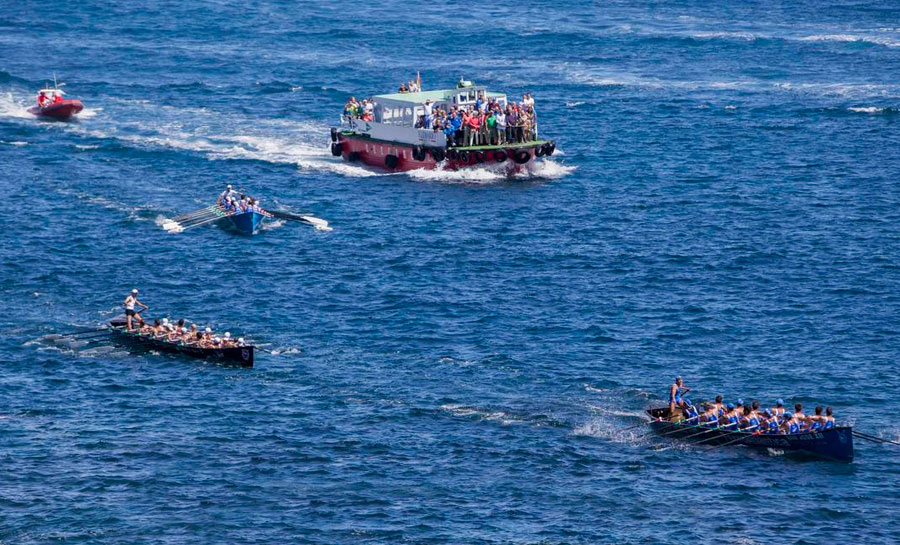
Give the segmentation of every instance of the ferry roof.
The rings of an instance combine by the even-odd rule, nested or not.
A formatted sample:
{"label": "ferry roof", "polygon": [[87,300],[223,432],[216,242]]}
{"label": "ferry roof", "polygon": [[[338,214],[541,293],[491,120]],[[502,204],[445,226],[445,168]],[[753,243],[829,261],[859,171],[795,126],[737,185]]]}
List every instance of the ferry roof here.
{"label": "ferry roof", "polygon": [[[473,89],[468,87],[450,89],[426,91],[415,93],[395,93],[372,96],[377,101],[378,99],[417,103],[423,103],[427,100],[438,102],[451,101],[456,94]],[[506,96],[502,93],[497,93],[484,91],[487,98],[501,97]],[[484,88],[476,88],[481,92]]]}

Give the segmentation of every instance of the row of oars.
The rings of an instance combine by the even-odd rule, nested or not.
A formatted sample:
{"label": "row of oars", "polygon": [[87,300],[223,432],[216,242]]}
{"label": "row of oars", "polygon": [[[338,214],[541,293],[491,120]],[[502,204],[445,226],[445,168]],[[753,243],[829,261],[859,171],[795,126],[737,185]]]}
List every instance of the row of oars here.
{"label": "row of oars", "polygon": [[858,438],[866,440],[872,442],[882,444],[889,444],[896,445],[900,446],[900,442],[887,439],[857,431],[853,431],[853,435]]}
{"label": "row of oars", "polygon": [[214,204],[205,208],[165,221],[162,226],[166,230],[171,233],[179,233],[187,229],[207,224],[218,220],[228,215],[230,215]]}
{"label": "row of oars", "polygon": [[[655,434],[662,437],[687,430],[700,430],[677,439],[688,440],[715,431],[721,430],[721,428],[704,426],[701,424],[694,425],[677,425],[674,429],[659,433],[652,431],[642,435],[641,437],[645,437],[652,434]],[[872,442],[882,444],[890,444],[900,446],[900,442],[857,431],[853,431],[853,435],[858,438]],[[761,431],[756,431],[749,435],[743,435],[733,440],[724,443],[716,444],[712,444],[708,442],[718,438],[718,435],[711,437],[711,438],[693,442],[694,445],[707,444],[711,446],[726,446],[740,442],[749,436],[761,434]],[[628,431],[646,425],[646,422],[623,429],[622,431]]]}

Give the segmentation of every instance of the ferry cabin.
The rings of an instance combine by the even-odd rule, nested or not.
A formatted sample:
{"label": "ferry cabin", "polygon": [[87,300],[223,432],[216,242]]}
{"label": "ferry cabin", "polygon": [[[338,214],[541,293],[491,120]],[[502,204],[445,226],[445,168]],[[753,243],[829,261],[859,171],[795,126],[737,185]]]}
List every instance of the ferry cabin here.
{"label": "ferry cabin", "polygon": [[358,119],[349,120],[352,131],[366,134],[372,139],[431,147],[446,147],[446,138],[443,131],[436,131],[431,128],[415,128],[416,124],[425,113],[425,102],[431,99],[433,109],[449,110],[453,105],[462,110],[475,105],[480,96],[485,104],[493,99],[504,109],[507,103],[506,94],[488,92],[485,86],[467,85],[453,89],[425,91],[414,93],[397,93],[372,96],[374,103],[374,121],[365,121]]}

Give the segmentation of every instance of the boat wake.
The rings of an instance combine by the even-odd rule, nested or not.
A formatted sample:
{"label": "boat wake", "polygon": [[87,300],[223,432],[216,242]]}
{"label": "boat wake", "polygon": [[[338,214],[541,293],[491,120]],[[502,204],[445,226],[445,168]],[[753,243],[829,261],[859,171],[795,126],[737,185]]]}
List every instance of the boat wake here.
{"label": "boat wake", "polygon": [[566,427],[566,423],[544,414],[536,414],[532,415],[501,409],[491,409],[459,404],[444,404],[438,408],[455,417],[469,419],[480,422],[496,422],[504,426],[522,424],[540,427]]}
{"label": "boat wake", "polygon": [[0,96],[0,117],[9,118],[33,119],[36,117],[27,111],[28,106],[25,100],[18,100],[14,98],[13,94],[9,92]]}
{"label": "boat wake", "polygon": [[56,351],[87,358],[96,357],[124,357],[129,354],[111,343],[108,333],[99,329],[95,332],[86,335],[72,334],[46,334],[25,343],[24,346],[36,346],[38,351]]}
{"label": "boat wake", "polygon": [[67,189],[58,189],[57,192],[63,195],[75,198],[95,206],[118,212],[125,214],[128,221],[148,221],[160,218],[159,211],[151,207],[139,206],[135,206],[124,203],[98,195],[87,193],[77,192]]}
{"label": "boat wake", "polygon": [[512,180],[552,180],[562,178],[574,172],[575,167],[561,164],[546,158],[529,164],[517,173],[511,173],[505,166],[487,166],[454,170],[435,169],[433,170],[419,169],[396,174],[404,174],[415,180],[430,182],[459,183],[466,184],[479,184],[494,183]]}

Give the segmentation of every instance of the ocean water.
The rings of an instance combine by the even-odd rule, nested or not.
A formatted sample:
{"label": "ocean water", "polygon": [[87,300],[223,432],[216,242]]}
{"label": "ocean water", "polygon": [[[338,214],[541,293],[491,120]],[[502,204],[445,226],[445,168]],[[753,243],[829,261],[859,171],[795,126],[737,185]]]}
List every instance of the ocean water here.
{"label": "ocean water", "polygon": [[[900,328],[900,135],[900,6],[888,1],[762,2],[571,2],[491,5],[330,2],[50,2],[6,2],[0,13],[0,187],[3,191],[0,335],[0,543],[649,544],[689,543],[900,543],[896,503],[900,482],[897,448],[857,441],[855,462],[844,464],[747,451],[674,445],[643,435],[642,410],[661,402],[674,375],[683,375],[698,399],[715,395],[833,405],[839,422],[898,441]],[[346,98],[390,91],[419,70],[426,89],[450,86],[461,76],[517,96],[534,93],[543,135],[556,139],[560,152],[523,175],[509,180],[489,171],[389,174],[343,163],[328,154],[328,131]],[[107,321],[133,286],[156,316],[184,317],[253,339],[265,348],[250,371],[57,336]],[[205,206],[228,182],[247,189],[269,204],[327,219],[332,232],[279,221],[251,239],[208,226],[173,236],[161,229],[163,219]],[[87,106],[76,123],[39,122],[24,111],[54,71]]]}

